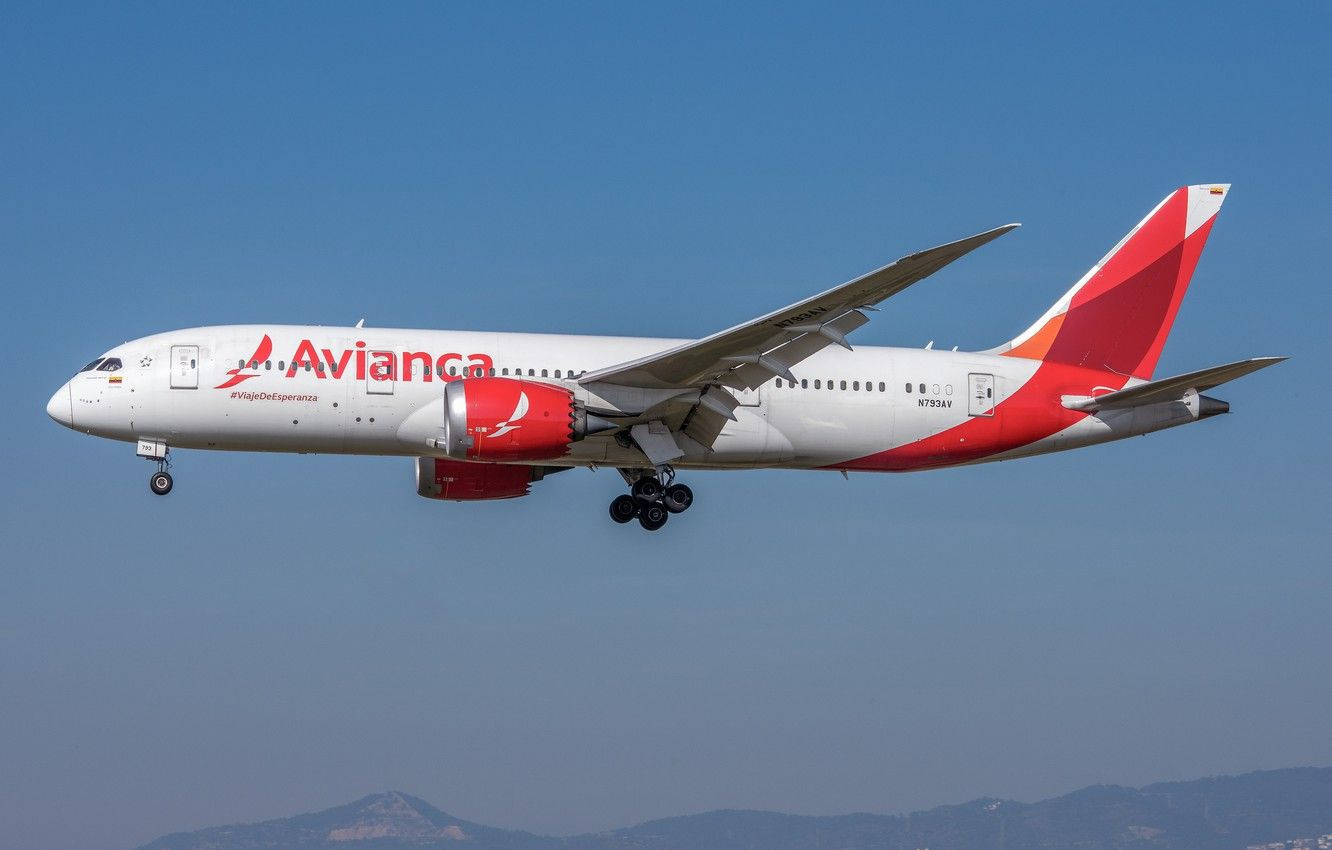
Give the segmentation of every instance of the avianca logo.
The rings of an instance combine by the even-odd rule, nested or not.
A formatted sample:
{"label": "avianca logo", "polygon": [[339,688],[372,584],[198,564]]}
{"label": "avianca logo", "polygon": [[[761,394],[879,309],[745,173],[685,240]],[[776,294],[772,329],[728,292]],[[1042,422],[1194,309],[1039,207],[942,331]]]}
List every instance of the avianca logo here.
{"label": "avianca logo", "polygon": [[[343,378],[351,368],[356,380],[391,381],[395,380],[431,382],[436,379],[446,383],[465,377],[483,377],[493,370],[493,357],[483,353],[464,354],[453,352],[437,355],[424,351],[395,351],[369,349],[365,341],[357,340],[351,348],[336,352],[328,348],[316,348],[310,339],[302,339],[289,359],[285,361],[282,378],[295,378],[301,369],[317,380]],[[259,366],[270,359],[274,345],[266,333],[251,356],[241,366],[227,371],[228,379],[214,388],[226,389],[260,375]]]}
{"label": "avianca logo", "polygon": [[522,424],[511,424],[519,422],[526,416],[529,409],[529,402],[525,392],[520,391],[519,397],[514,410],[507,420],[497,423],[495,431],[485,436],[489,438],[495,438],[520,428]]}
{"label": "avianca logo", "polygon": [[266,333],[262,338],[251,357],[246,360],[244,368],[234,368],[225,373],[231,377],[214,388],[223,389],[233,387],[251,378],[258,377],[260,373],[256,370],[248,367],[257,367],[258,363],[269,359],[272,349],[272,340]]}

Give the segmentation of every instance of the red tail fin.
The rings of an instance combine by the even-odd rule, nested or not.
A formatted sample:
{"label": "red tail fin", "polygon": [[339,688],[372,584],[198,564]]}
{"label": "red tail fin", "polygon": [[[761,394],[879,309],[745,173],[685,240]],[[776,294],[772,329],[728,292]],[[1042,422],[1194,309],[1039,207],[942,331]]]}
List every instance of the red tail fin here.
{"label": "red tail fin", "polygon": [[1168,196],[1028,330],[993,352],[1107,370],[1150,380],[1217,213],[1229,189],[1228,183],[1182,187]]}

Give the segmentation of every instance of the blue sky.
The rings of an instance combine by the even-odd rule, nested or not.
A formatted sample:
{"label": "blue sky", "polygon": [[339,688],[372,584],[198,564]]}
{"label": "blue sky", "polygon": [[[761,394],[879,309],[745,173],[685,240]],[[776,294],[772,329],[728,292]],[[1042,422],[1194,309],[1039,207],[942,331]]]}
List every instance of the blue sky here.
{"label": "blue sky", "polygon": [[[716,807],[896,812],[990,794],[1031,800],[1094,782],[1130,783],[1332,761],[1332,627],[1328,547],[1327,237],[1329,226],[1327,6],[1183,5],[1096,10],[1005,4],[895,10],[871,6],[514,6],[504,9],[293,4],[273,8],[16,4],[0,34],[0,277],[7,304],[8,385],[0,588],[0,849],[125,848],[173,830],[320,808],[392,786],[470,819],[561,834]],[[779,306],[914,250],[1017,219],[1026,226],[891,301],[856,338],[863,343],[987,347],[1019,332],[1170,189],[1204,180],[1235,183],[1158,370],[1166,375],[1253,355],[1293,354],[1291,362],[1224,388],[1234,415],[1112,446],[1007,464],[905,476],[768,472],[692,475],[697,507],[656,536],[610,524],[604,505],[622,486],[613,472],[561,474],[518,502],[458,506],[419,499],[408,459],[179,453],[172,497],[154,498],[130,446],[77,436],[46,419],[44,401],[80,364],[121,340],[185,325],[254,321],[698,336]]]}

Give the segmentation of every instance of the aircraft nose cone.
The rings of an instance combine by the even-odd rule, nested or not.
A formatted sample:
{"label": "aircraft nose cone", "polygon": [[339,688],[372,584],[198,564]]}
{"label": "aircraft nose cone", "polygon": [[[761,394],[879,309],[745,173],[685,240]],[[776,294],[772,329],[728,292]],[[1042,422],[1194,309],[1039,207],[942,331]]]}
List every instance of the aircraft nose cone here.
{"label": "aircraft nose cone", "polygon": [[46,407],[46,411],[53,420],[65,426],[73,426],[71,391],[67,383],[53,394]]}

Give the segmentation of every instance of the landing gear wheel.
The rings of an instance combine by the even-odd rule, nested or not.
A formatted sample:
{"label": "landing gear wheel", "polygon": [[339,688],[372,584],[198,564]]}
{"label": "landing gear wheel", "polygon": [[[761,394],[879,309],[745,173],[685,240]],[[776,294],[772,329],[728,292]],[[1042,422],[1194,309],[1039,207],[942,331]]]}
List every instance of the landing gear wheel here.
{"label": "landing gear wheel", "polygon": [[150,488],[152,492],[158,495],[166,495],[172,490],[173,482],[171,475],[164,471],[157,471],[150,478]]}
{"label": "landing gear wheel", "polygon": [[639,521],[642,528],[648,531],[656,531],[665,525],[669,517],[669,513],[661,503],[651,502],[642,506],[639,513]]}
{"label": "landing gear wheel", "polygon": [[643,476],[633,483],[631,490],[634,498],[642,502],[655,502],[662,496],[662,485],[656,477]]}
{"label": "landing gear wheel", "polygon": [[639,506],[637,500],[632,496],[626,494],[616,497],[610,504],[609,511],[612,519],[617,523],[623,524],[632,520],[639,512]]}
{"label": "landing gear wheel", "polygon": [[689,508],[693,500],[692,490],[687,485],[681,484],[674,484],[664,490],[663,503],[667,510],[672,513],[681,513]]}

